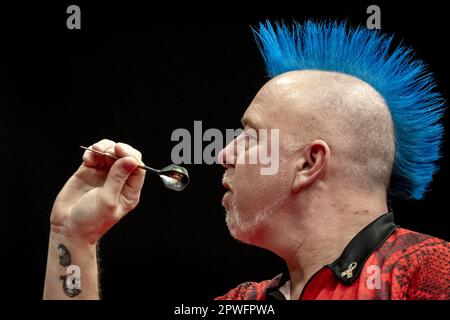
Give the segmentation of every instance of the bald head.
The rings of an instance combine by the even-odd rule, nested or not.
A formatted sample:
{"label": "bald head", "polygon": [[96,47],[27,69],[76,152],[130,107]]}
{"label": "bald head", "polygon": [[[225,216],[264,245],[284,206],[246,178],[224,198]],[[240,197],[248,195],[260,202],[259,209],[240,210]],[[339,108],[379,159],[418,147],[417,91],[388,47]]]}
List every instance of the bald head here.
{"label": "bald head", "polygon": [[364,186],[371,190],[375,188],[383,188],[387,190],[392,169],[395,151],[393,125],[390,113],[383,98],[368,84],[355,77],[340,73],[312,70],[305,70],[285,73],[269,81],[260,91],[255,98],[251,106],[259,112],[265,113],[265,119],[270,118],[272,123],[269,127],[278,127],[283,133],[283,140],[281,144],[290,152],[294,152],[313,140],[320,139],[325,141],[329,145],[332,157],[328,169],[341,179],[348,179],[360,187]]}

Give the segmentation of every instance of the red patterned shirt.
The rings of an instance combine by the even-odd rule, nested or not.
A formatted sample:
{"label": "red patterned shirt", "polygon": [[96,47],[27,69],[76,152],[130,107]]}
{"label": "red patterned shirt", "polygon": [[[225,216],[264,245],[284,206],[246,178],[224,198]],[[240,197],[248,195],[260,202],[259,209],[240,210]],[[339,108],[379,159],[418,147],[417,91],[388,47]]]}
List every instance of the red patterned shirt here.
{"label": "red patterned shirt", "polygon": [[[440,239],[408,230],[394,225],[392,211],[373,221],[353,238],[336,261],[323,267],[309,279],[300,296],[300,300],[346,300],[379,299],[408,300],[413,299],[450,299],[450,252],[449,243]],[[285,272],[270,280],[259,282],[246,282],[233,289],[216,300],[284,300],[285,296],[279,290],[285,284],[289,289],[289,273]]]}

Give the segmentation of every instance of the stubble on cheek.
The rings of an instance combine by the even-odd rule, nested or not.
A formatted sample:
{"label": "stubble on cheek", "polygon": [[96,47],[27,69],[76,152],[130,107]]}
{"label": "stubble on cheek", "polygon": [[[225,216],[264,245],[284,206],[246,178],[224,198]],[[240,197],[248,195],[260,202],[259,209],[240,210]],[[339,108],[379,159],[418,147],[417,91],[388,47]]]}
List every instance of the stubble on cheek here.
{"label": "stubble on cheek", "polygon": [[235,237],[236,233],[236,230],[238,226],[238,220],[234,195],[230,195],[228,207],[225,208],[226,214],[226,224],[232,236]]}
{"label": "stubble on cheek", "polygon": [[228,208],[225,208],[226,212],[226,223],[231,235],[236,239],[246,243],[251,243],[253,238],[266,227],[271,219],[275,219],[276,212],[281,208],[288,196],[286,192],[287,180],[286,172],[280,170],[279,174],[281,175],[278,186],[270,188],[268,184],[259,191],[261,192],[254,191],[252,199],[248,199],[248,201],[239,200],[244,203],[241,206],[235,193],[230,194],[228,204]]}

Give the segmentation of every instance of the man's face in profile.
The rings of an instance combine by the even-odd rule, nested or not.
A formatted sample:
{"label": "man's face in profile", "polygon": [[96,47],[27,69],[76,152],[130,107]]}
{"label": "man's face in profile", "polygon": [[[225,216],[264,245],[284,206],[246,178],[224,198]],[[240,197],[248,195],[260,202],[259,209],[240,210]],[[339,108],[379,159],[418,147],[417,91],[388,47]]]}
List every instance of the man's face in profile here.
{"label": "man's face in profile", "polygon": [[[218,156],[227,170],[224,175],[223,184],[228,190],[223,198],[222,204],[226,210],[226,222],[232,236],[241,241],[254,244],[263,236],[268,225],[276,219],[276,212],[285,202],[290,192],[285,163],[286,153],[280,145],[283,138],[283,130],[280,126],[283,120],[283,115],[280,115],[280,107],[276,95],[276,87],[271,81],[261,89],[245,112],[241,122],[245,131],[224,148]],[[275,146],[279,155],[276,160],[276,171],[272,174],[262,174],[261,169],[268,166],[260,162],[260,153],[270,154]],[[280,131],[279,141],[270,134],[275,129]],[[259,160],[255,163],[251,163],[251,158]],[[263,133],[261,129],[267,129]]]}
{"label": "man's face in profile", "polygon": [[[319,170],[328,173],[321,179],[327,179],[325,191],[341,186],[345,183],[358,183],[360,179],[359,171],[366,175],[371,169],[368,164],[368,157],[376,166],[372,170],[378,175],[385,166],[390,173],[390,167],[383,164],[391,162],[393,143],[390,115],[383,101],[375,90],[365,83],[353,77],[338,73],[310,70],[289,72],[272,79],[263,86],[245,112],[243,118],[244,132],[224,148],[219,155],[219,159],[227,170],[224,175],[224,186],[231,190],[224,195],[223,204],[227,212],[226,221],[233,237],[244,242],[256,245],[261,244],[268,230],[281,221],[283,212],[295,212],[299,214],[296,204],[300,199],[297,192],[297,179],[309,179],[305,186],[313,183],[316,178],[310,179],[307,171],[311,160],[309,144],[319,139],[325,142],[332,151],[332,160]],[[259,156],[260,151],[268,148],[272,151],[273,138],[271,134],[261,135],[261,128],[268,131],[279,130],[279,139],[277,149],[279,157],[278,170],[273,174],[267,175],[261,174],[261,168],[265,166],[258,161],[254,164],[248,162],[248,158]],[[242,141],[246,141],[244,149],[238,146]]]}

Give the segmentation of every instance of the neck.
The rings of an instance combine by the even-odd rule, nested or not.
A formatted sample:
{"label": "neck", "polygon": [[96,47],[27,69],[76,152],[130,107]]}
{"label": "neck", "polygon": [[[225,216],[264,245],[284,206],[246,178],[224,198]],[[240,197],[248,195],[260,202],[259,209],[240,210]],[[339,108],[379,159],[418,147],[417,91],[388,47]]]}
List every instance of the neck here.
{"label": "neck", "polygon": [[298,299],[306,283],[313,275],[325,265],[330,263],[337,259],[352,238],[375,219],[388,211],[385,197],[363,197],[359,195],[352,200],[347,196],[345,201],[337,202],[323,199],[305,199],[301,202],[296,202],[289,208],[283,208],[277,218],[279,222],[264,233],[264,237],[258,245],[270,250],[285,260],[289,270],[291,282],[291,299]]}

